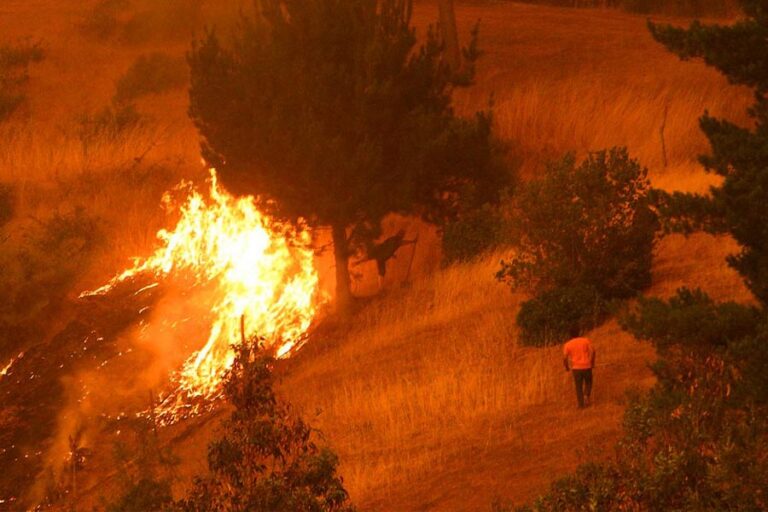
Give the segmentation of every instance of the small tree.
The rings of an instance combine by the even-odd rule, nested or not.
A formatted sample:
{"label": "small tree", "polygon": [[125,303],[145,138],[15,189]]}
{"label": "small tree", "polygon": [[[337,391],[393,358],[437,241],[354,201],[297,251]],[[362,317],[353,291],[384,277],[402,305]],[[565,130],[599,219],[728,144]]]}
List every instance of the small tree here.
{"label": "small tree", "polygon": [[[711,188],[711,196],[676,194],[663,203],[670,213],[682,219],[685,225],[698,225],[710,231],[730,233],[741,246],[741,252],[728,258],[729,264],[743,276],[748,287],[763,304],[768,303],[768,231],[765,220],[768,216],[768,101],[765,96],[768,91],[768,2],[764,0],[741,0],[747,18],[731,26],[707,26],[695,21],[688,30],[673,27],[650,24],[652,36],[683,59],[700,58],[723,73],[731,83],[745,85],[754,89],[756,101],[750,112],[755,122],[755,129],[747,129],[706,114],[700,119],[700,124],[712,147],[712,154],[700,159],[707,169],[723,177],[723,184]],[[691,217],[698,222],[689,222]]]}
{"label": "small tree", "polygon": [[652,256],[657,222],[648,197],[650,188],[646,170],[623,149],[592,153],[578,166],[572,154],[549,166],[543,178],[532,182],[521,190],[515,200],[515,252],[512,260],[503,262],[497,277],[516,287],[525,287],[536,291],[558,287],[592,286],[605,298],[629,297],[650,285]]}
{"label": "small tree", "polygon": [[176,505],[177,510],[200,512],[219,510],[250,512],[309,512],[352,511],[342,480],[336,473],[338,459],[330,450],[316,446],[312,440],[312,430],[307,424],[293,415],[287,406],[279,402],[272,388],[271,367],[273,361],[251,345],[240,348],[225,385],[225,394],[235,409],[230,418],[224,425],[223,436],[209,444],[208,458],[209,475],[197,479],[189,497]]}
{"label": "small tree", "polygon": [[311,225],[331,227],[335,255],[337,301],[342,312],[348,312],[351,300],[348,260],[355,241],[350,239],[348,228],[359,224],[367,227],[351,232],[378,234],[381,219],[388,213],[420,214],[429,221],[441,221],[452,214],[458,198],[471,190],[479,204],[497,196],[506,179],[491,132],[491,116],[482,113],[468,120],[455,116],[450,104],[451,76],[437,32],[429,30],[423,46],[417,48],[415,32],[411,25],[412,0],[255,0],[257,17],[244,21],[231,47],[225,47],[213,32],[195,45],[189,56],[191,70],[190,113],[203,138],[203,157],[220,171],[222,182],[233,192],[257,194],[276,200],[277,212],[288,218],[305,218]]}

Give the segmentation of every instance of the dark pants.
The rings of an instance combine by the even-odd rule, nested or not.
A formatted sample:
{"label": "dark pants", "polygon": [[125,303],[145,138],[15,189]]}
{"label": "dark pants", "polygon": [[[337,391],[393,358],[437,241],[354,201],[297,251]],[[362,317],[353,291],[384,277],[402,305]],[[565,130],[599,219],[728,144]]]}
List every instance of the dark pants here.
{"label": "dark pants", "polygon": [[580,408],[584,408],[584,401],[585,395],[588,401],[589,400],[591,393],[593,379],[592,378],[592,369],[581,370],[575,369],[572,371],[575,383],[578,404]]}

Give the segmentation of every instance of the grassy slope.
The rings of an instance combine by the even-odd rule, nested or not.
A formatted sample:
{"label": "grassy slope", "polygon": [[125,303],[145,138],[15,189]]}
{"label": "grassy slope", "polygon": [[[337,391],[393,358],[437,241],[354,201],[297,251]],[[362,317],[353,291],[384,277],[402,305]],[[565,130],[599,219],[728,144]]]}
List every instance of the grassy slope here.
{"label": "grassy slope", "polygon": [[[540,492],[550,479],[571,469],[585,454],[604,454],[617,435],[625,389],[651,384],[645,364],[654,355],[610,323],[593,334],[600,356],[593,409],[580,413],[574,409],[570,379],[561,369],[558,349],[533,350],[516,347],[514,317],[519,298],[492,280],[497,255],[478,263],[450,268],[418,280],[408,289],[394,289],[368,305],[354,331],[319,339],[285,367],[280,390],[319,428],[342,458],[342,470],[354,499],[365,510],[473,510],[486,508],[495,495],[519,501]],[[741,121],[749,96],[698,63],[678,63],[647,36],[644,18],[613,12],[559,9],[502,2],[477,2],[458,5],[459,26],[465,32],[476,19],[482,19],[481,42],[485,54],[479,64],[477,86],[457,94],[458,109],[465,112],[484,107],[494,92],[499,132],[510,141],[510,155],[530,176],[545,160],[568,150],[585,151],[623,143],[650,168],[654,182],[669,189],[704,190],[710,181],[695,164],[695,155],[707,149],[695,120],[705,108]],[[0,6],[0,26],[5,37],[41,36],[49,49],[47,61],[33,68],[27,118],[3,127],[4,144],[0,150],[0,179],[31,189],[22,202],[25,214],[36,214],[49,205],[39,199],[39,186],[55,192],[45,200],[74,197],[106,220],[118,215],[118,227],[111,253],[103,256],[99,279],[120,266],[124,257],[145,248],[155,228],[158,185],[150,176],[159,170],[176,177],[197,175],[195,136],[184,116],[186,98],[179,92],[146,101],[140,106],[156,119],[144,130],[84,152],[72,130],[77,115],[107,104],[115,81],[136,55],[151,47],[109,47],[77,38],[75,26],[88,5],[48,0],[8,0]],[[722,259],[733,248],[729,241],[702,237],[667,239],[659,249],[652,293],[668,295],[681,284],[705,286],[715,297],[743,299],[748,295]],[[198,453],[211,431],[185,433],[177,449],[188,461],[180,472],[186,476],[203,468]],[[122,176],[129,160],[150,146],[141,168],[146,170],[146,187],[132,186],[127,195]],[[415,15],[420,28],[437,16],[432,2],[419,2]],[[663,169],[659,133],[667,104],[666,140],[669,166]],[[180,53],[186,46],[176,42],[165,49]]]}

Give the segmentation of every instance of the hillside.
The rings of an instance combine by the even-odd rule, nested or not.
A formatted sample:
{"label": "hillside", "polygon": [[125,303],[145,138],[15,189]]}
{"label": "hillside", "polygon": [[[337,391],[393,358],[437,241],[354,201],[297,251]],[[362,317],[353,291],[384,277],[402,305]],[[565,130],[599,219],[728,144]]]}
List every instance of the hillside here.
{"label": "hillside", "polygon": [[[608,456],[618,435],[626,392],[648,388],[654,382],[646,365],[654,359],[653,350],[621,331],[614,320],[590,334],[598,350],[594,407],[581,412],[575,408],[570,375],[563,373],[559,348],[533,349],[518,346],[514,318],[522,297],[492,279],[504,250],[471,263],[442,268],[435,232],[397,218],[387,228],[402,224],[421,235],[413,261],[407,247],[392,264],[382,294],[367,300],[350,329],[321,325],[303,351],[278,366],[279,390],[341,457],[340,469],[354,502],[363,510],[486,510],[495,498],[521,503],[545,489],[551,480],[573,469],[583,458]],[[459,27],[463,34],[479,19],[481,56],[474,86],[456,91],[456,109],[466,114],[487,106],[492,95],[497,131],[508,144],[509,161],[526,177],[534,176],[546,161],[569,151],[580,153],[623,144],[650,169],[653,184],[669,190],[705,191],[712,181],[695,159],[708,148],[696,122],[703,110],[744,123],[750,96],[698,62],[680,62],[650,39],[643,17],[613,11],[564,9],[497,1],[472,1],[457,4]],[[0,127],[0,180],[18,188],[15,228],[22,233],[29,218],[46,219],[54,212],[82,207],[103,226],[108,243],[98,246],[67,291],[69,300],[122,269],[131,256],[149,251],[164,220],[158,207],[162,193],[182,178],[201,180],[197,137],[186,115],[187,96],[183,88],[141,99],[138,106],[146,121],[115,138],[84,139],[82,117],[108,105],[117,81],[138,55],[160,50],[182,59],[189,37],[153,37],[137,45],[107,45],[81,36],[79,26],[95,3],[7,0],[0,7],[0,29],[8,40],[27,37],[43,40],[47,59],[31,68],[24,114]],[[716,299],[750,300],[749,293],[723,259],[736,248],[727,238],[699,235],[689,238],[669,236],[658,246],[651,295],[668,296],[681,286],[702,287]],[[178,493],[184,489],[183,481],[204,469],[205,444],[215,432],[220,412],[161,432],[160,437],[180,457]],[[116,475],[106,470],[109,455],[95,458],[87,484],[87,502],[94,504],[114,485]],[[40,331],[41,346],[64,338],[47,336],[90,311],[64,305]],[[414,16],[420,31],[438,15],[432,2],[418,1]],[[234,1],[225,8],[206,3],[205,15],[228,21],[237,9]],[[366,293],[374,287],[373,266],[362,266],[357,291]],[[330,263],[320,260],[322,282],[329,281]],[[58,382],[68,378],[55,372],[45,378]],[[12,351],[0,345],[3,358]]]}

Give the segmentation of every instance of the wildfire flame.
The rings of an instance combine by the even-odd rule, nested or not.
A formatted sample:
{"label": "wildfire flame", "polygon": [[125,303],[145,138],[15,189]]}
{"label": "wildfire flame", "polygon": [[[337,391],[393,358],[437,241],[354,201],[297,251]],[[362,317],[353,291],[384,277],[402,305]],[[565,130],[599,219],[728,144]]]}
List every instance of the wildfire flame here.
{"label": "wildfire flame", "polygon": [[1,379],[5,376],[6,376],[9,371],[14,364],[15,363],[24,356],[24,352],[22,350],[17,356],[13,358],[1,369],[0,370],[0,379]]}
{"label": "wildfire flame", "polygon": [[[187,183],[182,183],[175,192],[164,195],[163,202],[167,210],[178,210],[180,218],[174,229],[158,231],[160,246],[150,257],[134,260],[134,265],[97,290],[85,292],[80,296],[103,295],[120,283],[140,275],[153,275],[158,282],[173,275],[192,280],[192,285],[210,288],[212,318],[208,335],[200,350],[190,356],[173,378],[177,388],[162,401],[158,409],[165,422],[196,412],[190,404],[192,398],[213,399],[221,394],[221,379],[234,360],[233,346],[241,343],[241,338],[258,336],[266,347],[274,350],[277,357],[287,357],[301,346],[316,312],[318,277],[314,264],[311,237],[307,230],[286,225],[260,212],[253,197],[234,198],[219,186],[215,171],[211,169],[208,199]],[[173,199],[180,190],[189,194],[181,203]]]}

